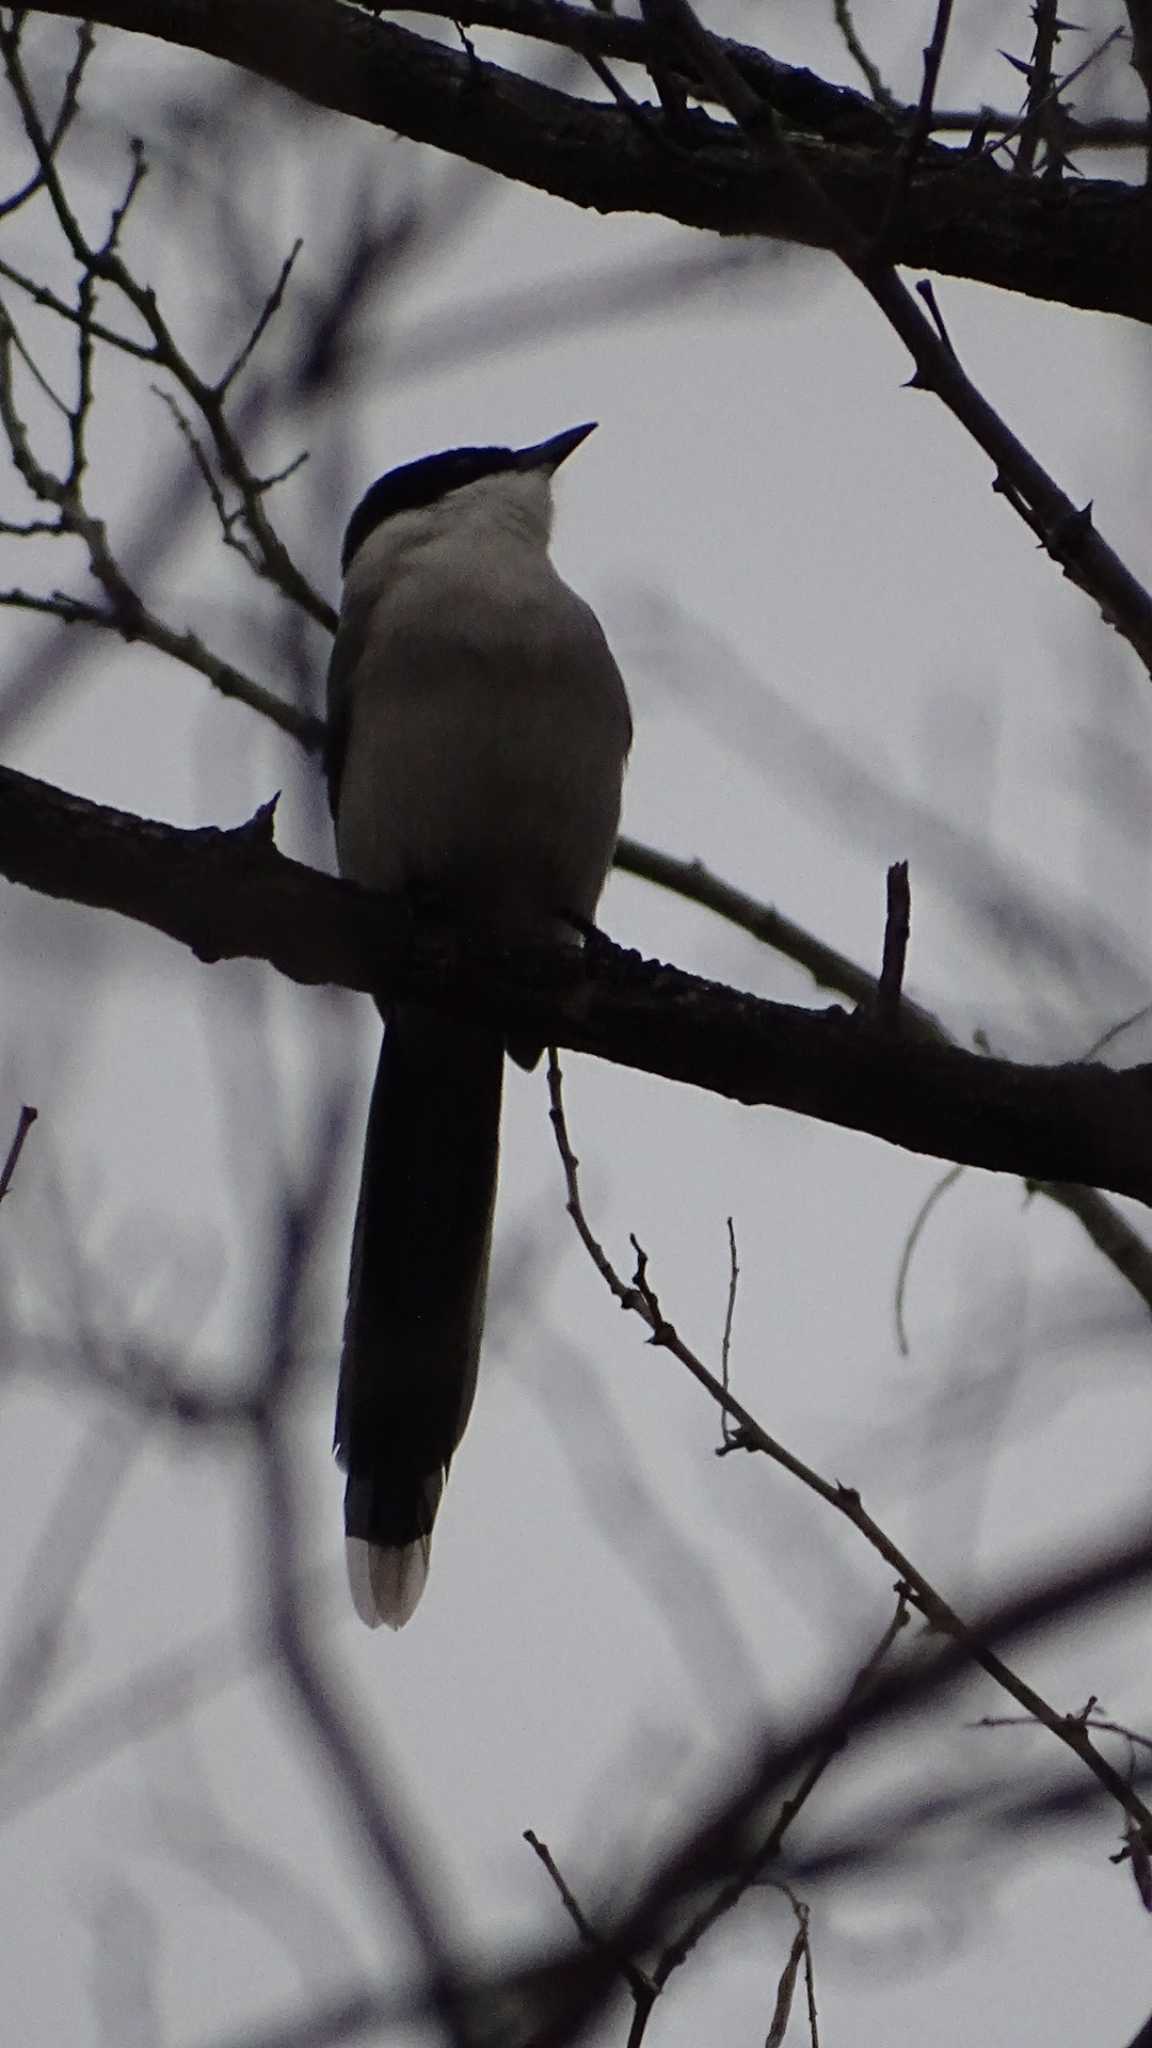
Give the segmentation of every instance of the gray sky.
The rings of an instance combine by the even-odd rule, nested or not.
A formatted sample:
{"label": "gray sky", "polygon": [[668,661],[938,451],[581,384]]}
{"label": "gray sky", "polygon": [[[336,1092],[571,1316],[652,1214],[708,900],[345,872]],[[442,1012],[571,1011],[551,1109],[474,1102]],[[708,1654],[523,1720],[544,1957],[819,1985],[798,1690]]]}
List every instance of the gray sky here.
{"label": "gray sky", "polygon": [[[600,610],[631,689],[638,731],[624,819],[631,834],[712,867],[864,961],[879,962],[887,862],[912,863],[912,989],[956,1031],[1035,1059],[1071,1057],[1146,999],[1148,681],[991,491],[987,464],[931,399],[903,388],[909,365],[869,304],[830,259],[751,249],[745,274],[642,315],[434,359],[470,309],[524,287],[539,295],[709,244],[656,222],[599,219],[430,161],[378,134],[320,115],[262,156],[268,276],[297,232],[308,238],[301,283],[331,275],[330,203],[360,179],[376,205],[411,188],[468,211],[392,305],[365,313],[362,390],[314,409],[312,467],[276,501],[311,573],[335,597],[339,530],[352,500],[380,469],[457,441],[529,441],[588,417],[602,427],[563,473],[556,558]],[[618,1897],[759,1720],[784,1728],[850,1676],[891,1613],[890,1573],[854,1534],[762,1460],[714,1458],[718,1419],[701,1393],[611,1303],[569,1230],[540,1074],[508,1081],[498,1247],[481,1397],[445,1497],[425,1603],[398,1639],[360,1629],[337,1575],[340,1483],[327,1451],[357,1147],[349,1142],[333,1226],[318,1258],[297,1444],[318,1626],[364,1731],[397,1781],[463,1942],[560,1938],[561,1909],[520,1833],[536,1829],[588,1906]],[[0,1788],[13,1814],[0,1857],[5,2002],[13,2041],[209,2043],[406,1956],[355,1840],[273,1685],[230,1650],[262,1594],[245,1462],[54,1381],[30,1344],[9,1356],[0,1480],[8,1510],[0,1614],[12,1631],[69,1487],[89,1501],[105,1473],[113,1505],[86,1554],[58,1684]],[[894,1342],[893,1285],[907,1232],[940,1167],[866,1139],[572,1059],[568,1108],[594,1225],[622,1263],[640,1237],[668,1314],[715,1361],[728,1283],[726,1217],[734,1217],[742,1266],[732,1366],[740,1397],[796,1453],[848,1484],[956,1604],[969,1605],[1126,1525],[1148,1495],[1146,1336],[1136,1311],[1069,1219],[1000,1178],[968,1172],[929,1223],[907,1286],[908,1359]],[[377,1030],[367,1003],[296,989],[253,967],[202,967],[157,936],[6,892],[2,1127],[26,1100],[42,1110],[2,1225],[12,1315],[41,1335],[126,1328],[211,1377],[260,1356],[280,1192],[308,1182],[334,1067],[367,1099]],[[1145,1923],[1107,1816],[973,1861],[965,1834],[940,1830],[889,1879],[814,1894],[813,1936],[824,2041],[1124,2044],[1151,2006]],[[329,862],[313,772],[284,738],[149,651],[111,647],[16,738],[12,763],[92,798],[183,823],[235,822],[278,787],[281,847]],[[1147,563],[1147,340],[1137,328],[943,280],[938,298],[969,373],[1138,571]],[[973,1686],[902,1743],[842,1765],[813,1828],[832,1830],[880,1796],[1054,1762],[1040,1732],[967,1727],[1004,1703]],[[792,1923],[778,1896],[758,1893],[672,1990],[648,2037],[659,2046],[763,2039]],[[691,907],[616,878],[602,920],[623,943],[781,1000],[823,1002],[798,971]],[[1146,1719],[1148,1627],[1140,1608],[1028,1652],[1027,1673],[1064,1710],[1096,1693],[1118,1720]],[[124,523],[169,432],[158,406],[113,369],[98,467],[101,510]],[[245,646],[255,599],[201,522],[203,541],[160,580],[163,597],[224,648]],[[107,36],[95,97],[111,115],[130,66],[143,133],[178,76],[192,106],[219,70]],[[962,7],[944,100],[1010,99],[1003,12]],[[855,84],[830,25],[773,5],[732,16],[734,31]],[[143,1672],[201,1649],[208,1673],[141,1742],[123,1742]],[[138,229],[148,274],[197,319],[181,239],[149,240],[175,202],[159,175]],[[903,44],[856,13],[895,90],[914,93],[930,8],[904,14]],[[90,1769],[51,1731],[125,1689]],[[1118,55],[1098,90],[1119,111],[1138,111]],[[9,662],[46,640],[9,617]],[[36,580],[11,541],[3,581]],[[1147,1026],[1117,1056],[1148,1058]]]}

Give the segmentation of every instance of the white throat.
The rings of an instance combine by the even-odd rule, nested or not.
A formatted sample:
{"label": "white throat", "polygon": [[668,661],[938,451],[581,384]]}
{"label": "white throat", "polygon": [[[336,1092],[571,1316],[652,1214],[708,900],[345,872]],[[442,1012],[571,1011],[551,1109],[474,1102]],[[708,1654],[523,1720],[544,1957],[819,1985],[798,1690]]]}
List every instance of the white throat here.
{"label": "white throat", "polygon": [[475,480],[429,505],[394,513],[365,538],[348,568],[348,588],[362,584],[377,588],[424,555],[465,557],[479,564],[486,557],[529,550],[536,555],[547,552],[552,526],[553,505],[550,474],[542,469],[503,472]]}

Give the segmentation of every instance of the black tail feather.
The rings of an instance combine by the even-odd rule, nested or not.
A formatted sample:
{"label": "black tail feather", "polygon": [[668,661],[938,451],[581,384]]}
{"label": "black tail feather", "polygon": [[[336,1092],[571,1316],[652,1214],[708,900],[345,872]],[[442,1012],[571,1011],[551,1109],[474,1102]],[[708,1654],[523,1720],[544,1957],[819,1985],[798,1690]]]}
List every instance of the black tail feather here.
{"label": "black tail feather", "polygon": [[[413,1550],[426,1571],[428,1542],[446,1471],[468,1420],[476,1387],[496,1183],[504,1049],[501,1036],[418,1007],[396,1009],[388,1021],[371,1106],[353,1248],[335,1431],[336,1453],[346,1472],[345,1523],[348,1538],[382,1553]],[[388,1592],[389,1569],[369,1572],[359,1552],[352,1587],[363,1614],[365,1584]],[[393,1600],[406,1620],[420,1592],[401,1574],[405,1588]],[[399,1623],[391,1612],[364,1616]]]}

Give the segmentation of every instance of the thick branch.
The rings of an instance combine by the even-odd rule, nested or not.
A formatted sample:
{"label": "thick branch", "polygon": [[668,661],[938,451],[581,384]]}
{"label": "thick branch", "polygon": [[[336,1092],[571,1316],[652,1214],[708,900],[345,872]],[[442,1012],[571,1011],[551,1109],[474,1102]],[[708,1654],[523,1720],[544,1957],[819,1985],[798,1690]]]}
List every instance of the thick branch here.
{"label": "thick branch", "polygon": [[864,1014],[807,1010],[764,1001],[607,946],[569,955],[501,954],[452,933],[415,924],[408,908],[284,859],[272,845],[270,810],[235,831],[183,830],[97,806],[7,769],[0,772],[0,873],[49,895],[118,911],[178,940],[204,959],[260,957],[303,984],[331,983],[391,995],[407,994],[507,1024],[519,1032],[754,1105],[776,1105],[875,1136],[913,1151],[1036,1179],[1081,1182],[1152,1202],[1152,1074],[1144,1067],[1118,1073],[1092,1065],[1024,1066],[885,1032]]}
{"label": "thick branch", "polygon": [[[660,107],[650,108],[642,129],[626,110],[573,97],[330,0],[42,0],[35,12],[81,18],[150,35],[220,57],[321,105],[451,152],[492,171],[604,213],[647,212],[724,234],[762,234],[817,247],[827,247],[826,223],[803,205],[795,181],[772,175],[732,126],[697,109],[670,122]],[[988,161],[934,148],[921,161],[903,206],[891,260],[1082,307],[1152,319],[1152,213],[1145,190],[1104,180],[1051,184],[1010,177]],[[851,95],[777,65],[761,53],[745,53],[744,68],[756,70],[756,89],[778,105],[793,147],[831,206],[849,215],[863,236],[873,235],[887,218],[895,159],[885,118],[870,108],[868,125]],[[648,48],[638,25],[602,19],[559,1],[550,10],[554,41],[606,54],[622,34],[635,38],[637,62]],[[790,79],[792,101],[807,78],[805,120],[784,105]],[[534,19],[529,0],[520,0],[524,18]]]}

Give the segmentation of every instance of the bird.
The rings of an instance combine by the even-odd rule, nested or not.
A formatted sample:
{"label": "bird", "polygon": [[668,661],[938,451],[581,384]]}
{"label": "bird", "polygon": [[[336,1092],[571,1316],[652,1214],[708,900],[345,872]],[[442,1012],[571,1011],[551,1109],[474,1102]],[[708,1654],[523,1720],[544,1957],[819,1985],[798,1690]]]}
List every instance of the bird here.
{"label": "bird", "polygon": [[[502,945],[578,946],[591,924],[614,854],[632,725],[625,685],[595,611],[562,580],[550,557],[554,474],[595,428],[592,421],[527,447],[461,446],[402,465],[377,478],[354,509],[343,540],[343,595],[329,669],[326,765],[339,869],[346,878],[408,900]],[[497,1027],[407,1000],[381,1004],[385,1028],[369,1114],[351,1255],[335,1425],[335,1454],[346,1475],[344,1511],[348,1580],[357,1614],[370,1626],[404,1626],[427,1582],[433,1522],[476,1392],[494,1211],[505,1052],[531,1068],[543,1048],[508,1039]]]}

